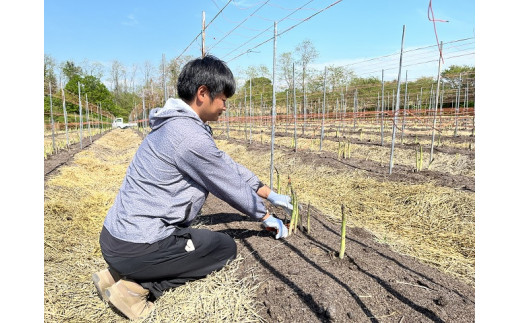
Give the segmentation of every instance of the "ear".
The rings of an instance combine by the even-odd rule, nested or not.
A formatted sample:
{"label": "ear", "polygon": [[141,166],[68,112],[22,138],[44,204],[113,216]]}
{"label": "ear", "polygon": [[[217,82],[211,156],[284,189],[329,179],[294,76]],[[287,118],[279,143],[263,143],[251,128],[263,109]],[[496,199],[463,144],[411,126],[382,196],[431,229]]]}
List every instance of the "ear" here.
{"label": "ear", "polygon": [[202,102],[208,98],[209,96],[209,90],[206,85],[202,85],[197,89],[196,96],[197,100]]}

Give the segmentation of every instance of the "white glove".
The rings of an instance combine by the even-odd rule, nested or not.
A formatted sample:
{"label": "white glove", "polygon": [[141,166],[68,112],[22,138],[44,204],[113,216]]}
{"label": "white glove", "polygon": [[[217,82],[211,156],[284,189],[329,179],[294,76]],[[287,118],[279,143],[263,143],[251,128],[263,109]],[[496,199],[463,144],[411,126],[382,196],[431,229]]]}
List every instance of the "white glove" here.
{"label": "white glove", "polygon": [[276,236],[274,237],[277,239],[282,238],[286,238],[288,235],[288,230],[287,228],[281,220],[277,218],[272,215],[270,215],[266,220],[262,221],[262,226],[268,230],[268,231],[272,231],[276,230],[277,232]]}
{"label": "white glove", "polygon": [[293,207],[291,203],[291,197],[286,195],[277,194],[276,192],[272,191],[271,191],[267,197],[267,200],[271,203],[276,206],[282,207],[289,216],[292,214]]}

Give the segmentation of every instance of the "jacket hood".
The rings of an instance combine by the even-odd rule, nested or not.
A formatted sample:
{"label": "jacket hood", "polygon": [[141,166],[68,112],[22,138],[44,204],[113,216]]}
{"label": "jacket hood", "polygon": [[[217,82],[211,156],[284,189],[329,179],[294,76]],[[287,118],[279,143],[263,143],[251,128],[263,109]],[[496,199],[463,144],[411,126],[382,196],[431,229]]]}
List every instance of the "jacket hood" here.
{"label": "jacket hood", "polygon": [[203,126],[206,127],[202,121],[192,108],[181,99],[177,99],[169,98],[165,103],[164,107],[160,108],[155,108],[150,111],[149,117],[150,127],[154,130],[162,126],[162,125],[175,118],[191,118],[197,121]]}

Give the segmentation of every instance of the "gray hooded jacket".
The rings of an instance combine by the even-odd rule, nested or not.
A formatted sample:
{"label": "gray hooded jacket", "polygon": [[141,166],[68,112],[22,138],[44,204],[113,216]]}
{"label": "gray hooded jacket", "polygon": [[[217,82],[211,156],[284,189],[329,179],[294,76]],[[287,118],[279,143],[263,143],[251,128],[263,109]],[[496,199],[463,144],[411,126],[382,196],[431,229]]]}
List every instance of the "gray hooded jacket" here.
{"label": "gray hooded jacket", "polygon": [[137,243],[153,243],[167,237],[173,233],[177,226],[189,226],[201,209],[209,192],[226,202],[239,211],[257,220],[265,216],[266,210],[261,198],[256,193],[261,182],[253,173],[243,166],[235,162],[224,152],[218,149],[212,137],[209,127],[205,125],[193,109],[182,100],[169,98],[163,108],[155,108],[150,111],[150,124],[152,131],[144,138],[127,170],[124,180],[113,205],[109,210],[104,222],[106,228],[112,236],[125,241]]}

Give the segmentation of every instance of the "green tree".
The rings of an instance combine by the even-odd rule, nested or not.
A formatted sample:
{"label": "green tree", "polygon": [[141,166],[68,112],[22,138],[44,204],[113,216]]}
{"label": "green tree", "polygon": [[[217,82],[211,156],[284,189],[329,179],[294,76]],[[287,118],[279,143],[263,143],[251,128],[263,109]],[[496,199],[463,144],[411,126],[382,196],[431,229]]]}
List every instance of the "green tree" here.
{"label": "green tree", "polygon": [[[409,104],[414,105],[420,104],[423,107],[427,105],[429,101],[430,92],[433,84],[435,90],[436,88],[436,80],[432,77],[421,77],[413,81],[408,81],[408,95],[410,99]],[[392,89],[396,89],[396,81],[393,81],[393,83],[385,82],[385,92],[387,91],[387,87],[391,91]]]}
{"label": "green tree", "polygon": [[[322,69],[321,71],[310,69],[309,66],[306,70],[306,77],[307,79],[305,87],[306,87],[307,99],[308,102],[316,100],[322,98],[323,94],[323,82],[324,74]],[[297,77],[299,76],[294,76]]]}
{"label": "green tree", "polygon": [[[377,102],[378,94],[380,94],[381,88],[381,80],[375,76],[364,78],[353,76],[348,85],[348,90],[346,94],[347,99],[350,103],[348,105],[350,109],[353,109],[353,99],[357,90],[358,108],[362,105],[369,110],[375,110],[377,107]],[[385,83],[385,93],[387,90],[387,86]]]}
{"label": "green tree", "polygon": [[251,88],[253,95],[252,99],[257,102],[260,102],[260,97],[264,103],[272,101],[272,81],[268,78],[261,76],[260,77],[256,77],[247,80],[239,93],[244,93],[244,87],[247,91],[248,95],[247,93],[249,99],[249,94],[250,82],[251,84]]}
{"label": "green tree", "polygon": [[[114,99],[112,94],[102,82],[96,76],[90,75],[84,76],[74,75],[65,86],[65,90],[69,93],[78,96],[78,81],[81,87],[81,100],[84,108],[85,104],[85,94],[87,95],[89,103],[96,105],[101,104],[103,110],[106,110],[119,117],[126,117],[128,114],[126,110],[114,103]],[[80,112],[77,106],[71,112]],[[98,111],[94,111],[95,114]]]}
{"label": "green tree", "polygon": [[256,78],[249,79],[245,82],[244,86],[249,89],[249,83],[251,83],[251,87],[255,93],[259,88],[261,90],[262,88],[266,89],[270,87],[272,88],[272,81],[269,79],[265,77],[254,77]]}
{"label": "green tree", "polygon": [[77,66],[73,61],[65,61],[67,62],[63,63],[61,67],[62,71],[66,78],[66,82],[68,82],[75,76],[81,76],[83,73],[81,67]]}

